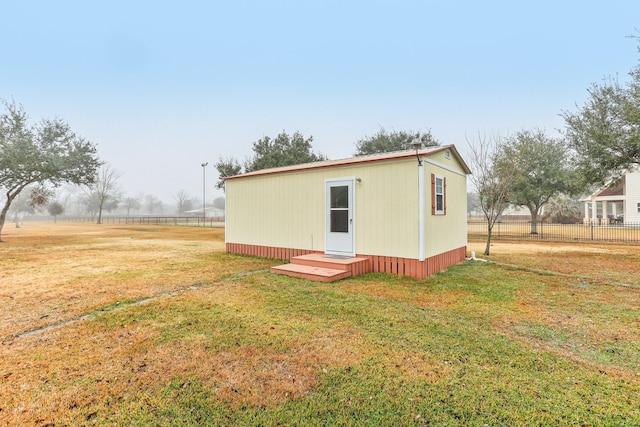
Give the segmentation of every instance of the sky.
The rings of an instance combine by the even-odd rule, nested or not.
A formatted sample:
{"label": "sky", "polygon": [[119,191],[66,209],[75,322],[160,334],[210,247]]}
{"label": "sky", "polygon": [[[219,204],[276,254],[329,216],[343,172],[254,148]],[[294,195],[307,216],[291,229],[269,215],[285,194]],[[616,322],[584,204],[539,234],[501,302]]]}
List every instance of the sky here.
{"label": "sky", "polygon": [[180,190],[202,200],[203,180],[208,203],[224,193],[213,188],[218,177],[213,165],[221,158],[235,157],[241,162],[252,154],[252,143],[265,136],[274,137],[283,130],[313,137],[313,151],[334,160],[353,156],[356,142],[383,129],[429,131],[443,144],[455,144],[463,156],[480,135],[508,136],[522,129],[541,128],[554,136],[564,127],[562,111],[575,111],[588,99],[588,87],[613,77],[625,82],[628,72],[639,64],[640,34],[640,0],[437,1],[399,0],[335,0],[135,1],[2,0],[0,10],[0,98],[22,104],[34,123],[44,118],[63,118],[80,135],[96,144],[100,158],[122,174],[119,182],[126,195],[151,194],[170,205]]}

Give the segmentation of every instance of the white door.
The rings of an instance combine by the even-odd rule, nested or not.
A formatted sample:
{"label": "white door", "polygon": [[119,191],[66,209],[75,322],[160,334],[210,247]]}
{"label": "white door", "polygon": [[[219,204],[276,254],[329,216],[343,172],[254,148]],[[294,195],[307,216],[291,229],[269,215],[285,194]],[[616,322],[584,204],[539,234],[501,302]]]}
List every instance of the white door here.
{"label": "white door", "polygon": [[330,255],[347,256],[354,256],[355,252],[354,189],[355,178],[344,178],[346,179],[326,180],[326,226],[325,253]]}

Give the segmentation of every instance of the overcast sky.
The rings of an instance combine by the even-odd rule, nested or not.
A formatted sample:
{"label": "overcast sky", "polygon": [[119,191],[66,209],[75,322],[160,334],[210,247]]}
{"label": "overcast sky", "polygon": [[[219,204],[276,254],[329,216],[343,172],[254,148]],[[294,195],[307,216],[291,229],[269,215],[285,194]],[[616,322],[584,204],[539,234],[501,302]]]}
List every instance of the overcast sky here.
{"label": "overcast sky", "polygon": [[172,204],[174,194],[181,190],[202,198],[202,163],[207,161],[207,200],[223,195],[213,188],[218,176],[212,166],[219,158],[232,156],[242,160],[251,153],[252,143],[263,136],[274,137],[283,130],[314,137],[313,150],[334,159],[352,156],[355,142],[384,128],[388,130],[430,130],[443,144],[454,144],[465,154],[467,141],[481,133],[507,135],[523,128],[540,127],[552,134],[564,126],[560,113],[586,101],[588,86],[612,75],[626,81],[628,72],[639,63],[638,41],[627,36],[640,34],[640,0],[439,1],[258,0],[214,1],[22,1],[3,1],[0,10],[0,98],[20,102],[33,119],[62,117],[76,132],[97,144],[100,157],[122,172],[121,185],[128,195],[144,192]]}

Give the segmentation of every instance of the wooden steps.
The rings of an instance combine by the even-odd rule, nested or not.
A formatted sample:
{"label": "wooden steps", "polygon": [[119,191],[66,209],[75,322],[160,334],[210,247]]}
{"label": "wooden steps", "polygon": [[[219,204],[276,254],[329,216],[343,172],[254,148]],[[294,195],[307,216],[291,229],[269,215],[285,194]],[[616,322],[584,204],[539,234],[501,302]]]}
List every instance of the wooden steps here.
{"label": "wooden steps", "polygon": [[327,282],[331,282],[353,276],[369,272],[370,268],[369,259],[364,257],[352,257],[346,258],[329,256],[322,254],[309,254],[290,258],[290,264],[288,264],[272,267],[271,272],[277,274],[282,274],[294,277],[302,278],[314,281]]}

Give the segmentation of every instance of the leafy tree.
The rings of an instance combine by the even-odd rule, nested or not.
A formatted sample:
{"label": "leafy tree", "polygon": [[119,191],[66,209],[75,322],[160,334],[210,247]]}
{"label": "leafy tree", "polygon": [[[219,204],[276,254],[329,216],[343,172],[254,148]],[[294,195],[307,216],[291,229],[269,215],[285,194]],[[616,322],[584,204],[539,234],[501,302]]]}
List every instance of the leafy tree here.
{"label": "leafy tree", "polygon": [[5,202],[0,214],[0,234],[11,204],[24,188],[32,184],[49,185],[55,187],[67,182],[77,184],[90,184],[95,181],[96,171],[101,165],[95,145],[74,133],[68,124],[60,119],[43,120],[36,125],[29,125],[27,115],[22,106],[3,101],[5,110],[0,116],[0,187],[5,193]]}
{"label": "leafy tree", "polygon": [[500,137],[488,138],[480,136],[477,145],[469,144],[470,148],[469,165],[473,173],[469,177],[476,191],[479,208],[487,221],[487,240],[484,255],[490,255],[490,248],[493,228],[505,209],[509,205],[508,196],[512,188],[512,183],[519,177],[519,166],[515,158],[511,163],[503,162],[501,167],[497,167],[503,153],[504,141]]}
{"label": "leafy tree", "polygon": [[506,140],[496,166],[508,170],[513,167],[514,162],[518,163],[519,172],[511,184],[511,188],[508,194],[508,201],[514,205],[527,207],[531,214],[531,234],[537,234],[537,221],[542,208],[547,204],[552,197],[562,193],[572,194],[579,190],[573,169],[569,166],[567,149],[564,144],[560,141],[545,135],[544,131],[536,129],[534,130],[522,130]]}
{"label": "leafy tree", "polygon": [[220,158],[215,165],[216,170],[217,169],[219,176],[218,182],[216,184],[215,188],[224,190],[224,178],[237,175],[242,173],[242,167],[238,161],[234,158],[228,158],[226,159]]}
{"label": "leafy tree", "polygon": [[[313,136],[305,139],[302,134],[296,131],[292,136],[283,131],[273,139],[267,136],[260,139],[253,143],[253,156],[248,159],[244,165],[244,173],[270,168],[279,167],[326,160],[325,156],[321,154],[317,154],[312,151],[312,146]],[[221,158],[215,166],[218,171],[219,180],[215,188],[224,189],[224,178],[242,173],[242,169],[238,161],[234,158],[224,159]]]}
{"label": "leafy tree", "polygon": [[565,136],[570,146],[575,152],[575,162],[585,183],[602,185],[611,178],[620,178],[626,170],[640,163],[640,66],[636,66],[629,74],[631,80],[625,84],[620,84],[617,79],[611,79],[599,85],[594,83],[588,91],[590,99],[576,112],[563,111],[562,115],[565,120]]}
{"label": "leafy tree", "polygon": [[224,197],[215,197],[217,198],[213,199],[213,207],[216,208],[224,210],[225,203],[226,201]]}
{"label": "leafy tree", "polygon": [[47,209],[50,215],[54,217],[54,222],[57,222],[57,216],[63,213],[64,212],[64,208],[62,204],[58,201],[54,201],[48,205]]}
{"label": "leafy tree", "polygon": [[254,155],[245,164],[245,172],[250,172],[270,168],[279,167],[326,160],[326,157],[321,154],[316,154],[311,151],[313,136],[306,139],[298,131],[290,136],[283,130],[274,140],[266,136],[253,143],[253,149]]}
{"label": "leafy tree", "polygon": [[19,217],[20,213],[35,214],[38,208],[48,203],[50,198],[53,196],[54,192],[43,184],[34,184],[25,188],[14,200],[9,211],[9,212],[13,212],[15,224],[19,223]]}
{"label": "leafy tree", "polygon": [[440,145],[439,141],[432,136],[430,130],[425,132],[415,131],[397,131],[387,132],[382,126],[379,131],[374,135],[370,137],[366,137],[356,142],[356,156],[404,150],[411,148],[411,145],[415,139],[420,140],[424,146],[435,146]]}
{"label": "leafy tree", "polygon": [[567,195],[563,194],[560,194],[550,199],[548,205],[544,208],[545,215],[550,217],[553,222],[558,223],[574,223],[580,220],[579,216],[580,212],[578,202]]}

